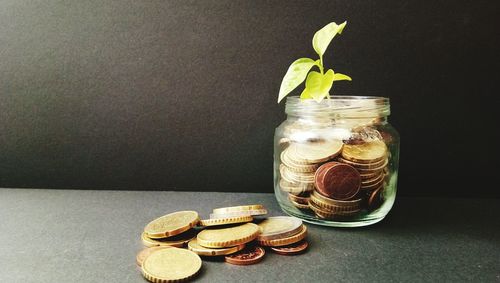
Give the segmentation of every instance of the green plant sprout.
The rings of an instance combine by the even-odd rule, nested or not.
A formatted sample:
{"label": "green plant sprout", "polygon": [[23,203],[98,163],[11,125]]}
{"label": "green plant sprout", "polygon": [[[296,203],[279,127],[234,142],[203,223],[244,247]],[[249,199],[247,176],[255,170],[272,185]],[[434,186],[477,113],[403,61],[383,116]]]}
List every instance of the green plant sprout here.
{"label": "green plant sprout", "polygon": [[[315,60],[308,58],[302,58],[298,59],[291,64],[286,73],[281,84],[278,99],[278,103],[305,80],[305,87],[300,96],[301,99],[313,99],[320,103],[325,97],[330,98],[329,92],[332,87],[334,81],[348,80],[352,80],[349,76],[339,73],[335,73],[332,69],[328,69],[325,73],[325,68],[323,64],[323,56],[328,46],[332,40],[337,34],[341,34],[347,22],[338,25],[333,21],[315,33],[312,41],[312,45],[314,49],[319,56],[319,60]],[[320,72],[310,70],[315,66],[318,66]]]}

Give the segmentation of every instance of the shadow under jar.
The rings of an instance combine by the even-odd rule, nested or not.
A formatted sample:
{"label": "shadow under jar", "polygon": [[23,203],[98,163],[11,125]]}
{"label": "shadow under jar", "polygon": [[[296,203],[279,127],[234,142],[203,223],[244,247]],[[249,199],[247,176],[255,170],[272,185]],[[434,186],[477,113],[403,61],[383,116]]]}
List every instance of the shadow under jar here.
{"label": "shadow under jar", "polygon": [[390,111],[389,99],[381,97],[353,96],[334,96],[319,102],[292,97],[287,98],[286,107],[287,118],[275,131],[274,178],[275,194],[279,204],[286,213],[300,218],[311,223],[339,227],[355,227],[373,224],[383,219],[391,209],[395,201],[399,158],[399,134],[387,121]]}

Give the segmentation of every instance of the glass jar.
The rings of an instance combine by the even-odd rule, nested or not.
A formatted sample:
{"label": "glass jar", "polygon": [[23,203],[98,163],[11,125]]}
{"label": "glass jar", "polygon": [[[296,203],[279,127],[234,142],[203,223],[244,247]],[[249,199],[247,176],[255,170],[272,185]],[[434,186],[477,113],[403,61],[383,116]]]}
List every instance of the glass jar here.
{"label": "glass jar", "polygon": [[389,99],[381,97],[353,96],[334,96],[319,103],[313,100],[302,100],[297,97],[288,97],[286,103],[287,119],[276,129],[275,136],[274,163],[274,181],[275,193],[278,203],[286,213],[300,218],[307,222],[328,226],[343,227],[355,227],[373,224],[383,219],[392,207],[395,200],[398,170],[399,148],[399,134],[387,121],[390,111]]}

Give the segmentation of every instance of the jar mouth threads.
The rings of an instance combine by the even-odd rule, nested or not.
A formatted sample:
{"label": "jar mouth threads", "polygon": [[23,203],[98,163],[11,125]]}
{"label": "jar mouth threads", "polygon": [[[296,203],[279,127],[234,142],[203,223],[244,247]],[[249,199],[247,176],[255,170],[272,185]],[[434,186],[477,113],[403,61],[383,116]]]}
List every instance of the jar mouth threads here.
{"label": "jar mouth threads", "polygon": [[331,118],[345,118],[349,119],[366,118],[380,118],[390,116],[390,103],[388,98],[371,96],[333,96],[329,99],[325,99],[320,102],[308,99],[309,100],[302,100],[298,97],[287,97],[285,112],[291,116],[296,116],[314,118],[326,117]]}

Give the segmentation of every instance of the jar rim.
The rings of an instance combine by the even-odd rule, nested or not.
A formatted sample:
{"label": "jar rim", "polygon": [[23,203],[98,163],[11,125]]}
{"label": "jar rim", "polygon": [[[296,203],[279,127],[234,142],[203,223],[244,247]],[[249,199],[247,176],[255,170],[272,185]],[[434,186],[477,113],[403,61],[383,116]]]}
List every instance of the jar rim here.
{"label": "jar rim", "polygon": [[[326,98],[322,100],[322,102],[330,100],[378,100],[386,102],[390,102],[388,97],[376,96],[364,96],[344,95],[333,95],[329,97],[331,98]],[[287,97],[287,104],[288,102],[307,101],[315,101],[309,99],[305,100],[301,100],[299,96],[291,96]]]}
{"label": "jar rim", "polygon": [[312,99],[304,100],[297,96],[293,96],[287,97],[285,111],[288,115],[299,116],[315,116],[326,115],[333,116],[337,118],[341,117],[348,118],[386,117],[390,115],[390,103],[389,98],[376,96],[361,96],[335,95],[318,102]]}

